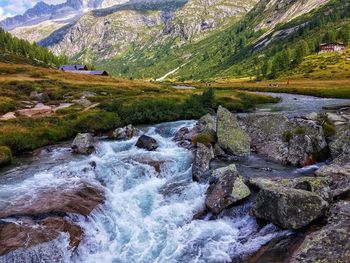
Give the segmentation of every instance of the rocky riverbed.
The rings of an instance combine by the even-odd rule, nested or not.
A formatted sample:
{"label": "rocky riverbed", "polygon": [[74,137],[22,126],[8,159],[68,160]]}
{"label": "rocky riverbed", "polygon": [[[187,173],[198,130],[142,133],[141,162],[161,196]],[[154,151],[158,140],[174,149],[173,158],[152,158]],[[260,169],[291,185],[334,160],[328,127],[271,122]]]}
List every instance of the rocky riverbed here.
{"label": "rocky riverbed", "polygon": [[322,260],[329,262],[347,262],[350,251],[349,223],[350,215],[349,188],[350,182],[350,117],[346,111],[320,113],[304,112],[300,114],[280,113],[256,113],[236,115],[219,106],[217,114],[204,116],[198,121],[186,121],[164,124],[138,129],[130,125],[116,130],[109,138],[96,138],[89,134],[79,134],[70,146],[65,145],[44,149],[18,166],[3,171],[0,181],[0,262],[97,262],[102,258],[107,262],[315,262]]}

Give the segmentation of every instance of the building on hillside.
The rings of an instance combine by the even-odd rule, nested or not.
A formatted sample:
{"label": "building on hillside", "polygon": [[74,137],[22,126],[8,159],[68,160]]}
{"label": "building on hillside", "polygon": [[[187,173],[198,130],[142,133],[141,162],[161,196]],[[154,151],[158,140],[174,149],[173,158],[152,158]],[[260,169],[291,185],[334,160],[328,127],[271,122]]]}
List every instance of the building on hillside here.
{"label": "building on hillside", "polygon": [[65,70],[65,72],[75,73],[80,74],[92,75],[103,76],[109,76],[108,72],[107,71],[91,70]]}
{"label": "building on hillside", "polygon": [[336,52],[343,53],[345,50],[345,45],[341,43],[324,43],[319,46],[319,53],[323,53]]}
{"label": "building on hillside", "polygon": [[59,70],[66,71],[71,71],[84,70],[88,70],[88,67],[85,65],[63,65],[59,67]]}

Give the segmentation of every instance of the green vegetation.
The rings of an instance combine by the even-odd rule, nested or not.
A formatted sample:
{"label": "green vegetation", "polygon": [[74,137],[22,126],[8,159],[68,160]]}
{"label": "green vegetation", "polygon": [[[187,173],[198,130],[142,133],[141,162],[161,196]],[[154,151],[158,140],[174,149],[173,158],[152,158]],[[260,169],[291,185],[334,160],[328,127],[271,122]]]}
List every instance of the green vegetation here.
{"label": "green vegetation", "polygon": [[12,161],[12,155],[11,151],[8,147],[0,146],[0,167],[6,165],[10,164]]}
{"label": "green vegetation", "polygon": [[[63,64],[67,62],[67,58],[63,56],[59,57],[56,56],[46,48],[41,47],[34,43],[32,44],[26,40],[22,40],[12,36],[10,33],[6,32],[0,27],[0,53],[2,53],[2,57],[5,54],[10,54],[17,55],[21,57],[30,59],[34,61],[39,61],[48,65],[57,66]],[[5,61],[2,58],[1,61]]]}
{"label": "green vegetation", "polygon": [[[215,109],[219,104],[223,104],[233,110],[239,111],[253,107],[258,103],[275,101],[274,98],[241,91],[201,88],[194,90],[178,90],[168,86],[141,81],[134,81],[119,78],[82,75],[67,73],[47,68],[35,67],[25,64],[8,64],[0,63],[0,71],[7,73],[0,75],[0,116],[8,111],[14,111],[34,106],[35,102],[31,95],[34,91],[45,96],[44,104],[58,106],[64,103],[71,103],[72,105],[47,115],[31,117],[21,116],[7,120],[0,120],[0,146],[6,146],[15,154],[28,151],[74,137],[79,132],[92,132],[96,134],[107,132],[131,123],[135,125],[156,123],[181,119],[196,119],[207,113],[211,109]],[[81,105],[75,101],[84,98],[92,103],[90,107]],[[21,58],[13,56],[16,60]]]}
{"label": "green vegetation", "polygon": [[[229,26],[222,30],[213,32],[210,36],[198,42],[193,42],[178,46],[178,39],[168,39],[167,43],[145,45],[142,49],[132,49],[125,56],[116,58],[111,61],[102,62],[99,66],[105,68],[120,76],[131,76],[135,78],[145,78],[160,77],[180,66],[178,71],[170,77],[179,81],[195,80],[210,81],[217,79],[224,79],[248,77],[252,80],[273,79],[281,77],[290,77],[295,69],[303,62],[305,57],[317,53],[320,43],[338,41],[347,44],[350,38],[350,3],[346,0],[334,0],[306,15],[299,17],[288,23],[279,25],[271,32],[260,30],[256,31],[257,26],[265,17],[265,7],[264,3],[259,4],[239,22],[235,21]],[[342,70],[339,74],[346,72]],[[289,32],[284,34],[280,32]],[[263,44],[268,41],[267,45]]]}
{"label": "green vegetation", "polygon": [[196,144],[199,143],[203,144],[207,146],[214,144],[215,144],[216,141],[214,137],[213,139],[213,136],[209,134],[201,134],[199,135],[192,140],[192,143]]}
{"label": "green vegetation", "polygon": [[323,129],[326,139],[328,139],[335,135],[336,133],[336,128],[333,122],[330,120],[329,119],[327,114],[319,114],[318,118],[319,124],[320,122]]}

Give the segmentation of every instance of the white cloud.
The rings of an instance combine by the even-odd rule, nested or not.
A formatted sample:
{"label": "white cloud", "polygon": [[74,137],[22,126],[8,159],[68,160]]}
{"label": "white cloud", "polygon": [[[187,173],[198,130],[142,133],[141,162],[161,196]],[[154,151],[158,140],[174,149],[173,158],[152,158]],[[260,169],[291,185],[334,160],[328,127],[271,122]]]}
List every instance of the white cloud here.
{"label": "white cloud", "polygon": [[[32,7],[37,3],[41,1],[41,0],[5,0],[5,2],[1,2],[0,5],[0,20],[1,20],[9,16],[13,16],[15,15],[22,14],[27,10]],[[67,1],[65,0],[44,0],[43,1],[48,4],[57,4],[62,3]]]}
{"label": "white cloud", "polygon": [[5,13],[4,9],[1,7],[0,8],[0,21],[7,18],[7,17],[12,16],[8,13]]}

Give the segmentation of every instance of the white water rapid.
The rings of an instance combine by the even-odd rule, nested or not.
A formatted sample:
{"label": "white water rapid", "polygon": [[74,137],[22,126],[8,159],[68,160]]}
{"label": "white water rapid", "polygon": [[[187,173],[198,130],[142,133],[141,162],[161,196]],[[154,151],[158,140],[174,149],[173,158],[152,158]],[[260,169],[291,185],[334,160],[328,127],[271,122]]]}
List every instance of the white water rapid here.
{"label": "white water rapid", "polygon": [[[245,255],[254,252],[273,238],[285,233],[270,225],[260,228],[254,218],[249,215],[249,202],[233,209],[227,213],[211,220],[192,220],[193,215],[203,208],[207,186],[192,182],[191,170],[192,160],[191,152],[176,145],[172,138],[180,127],[195,125],[190,121],[167,123],[145,128],[144,132],[158,141],[160,146],[155,152],[149,152],[134,147],[137,138],[126,141],[100,141],[97,152],[90,156],[72,156],[67,148],[56,148],[40,166],[29,164],[26,168],[10,171],[2,180],[0,186],[0,202],[17,195],[32,194],[49,185],[71,185],[82,178],[94,184],[102,185],[106,193],[106,202],[94,210],[90,216],[86,217],[70,214],[69,219],[79,224],[84,229],[84,237],[78,248],[74,252],[69,246],[68,235],[62,234],[57,240],[23,250],[17,250],[0,258],[0,262],[56,262],[113,263],[160,263],[229,262],[240,260]],[[160,175],[153,167],[146,164],[150,160],[160,163]],[[97,163],[96,169],[85,169],[92,160]],[[17,179],[10,179],[8,175],[17,175]]]}

